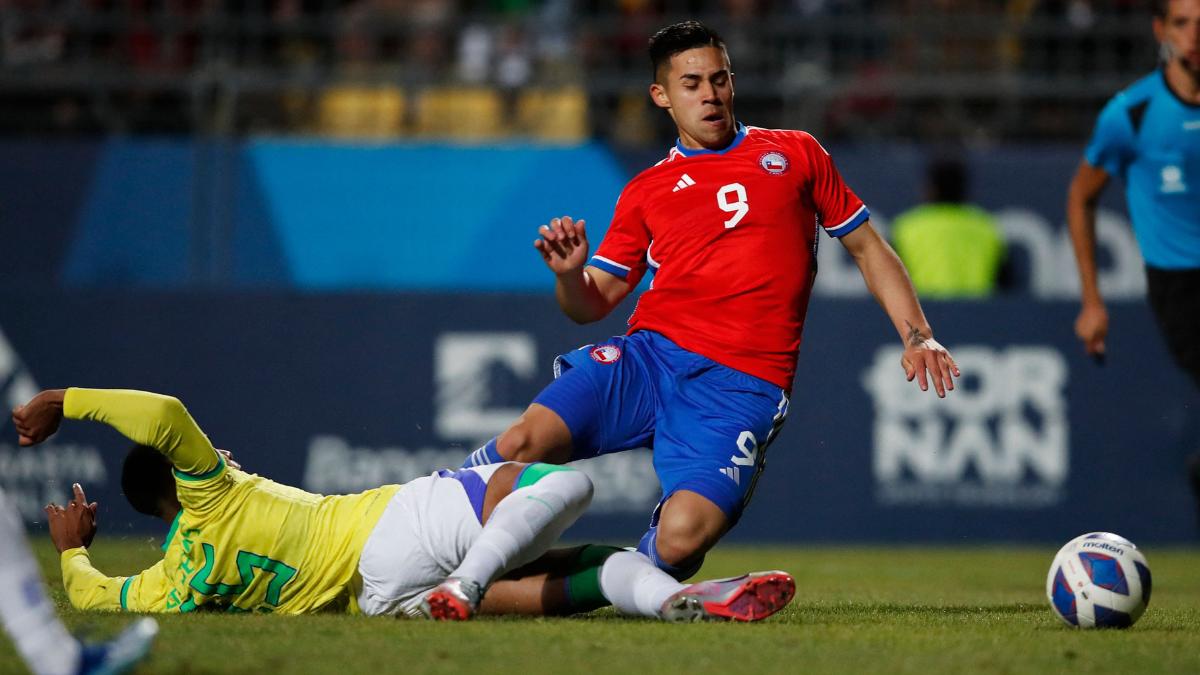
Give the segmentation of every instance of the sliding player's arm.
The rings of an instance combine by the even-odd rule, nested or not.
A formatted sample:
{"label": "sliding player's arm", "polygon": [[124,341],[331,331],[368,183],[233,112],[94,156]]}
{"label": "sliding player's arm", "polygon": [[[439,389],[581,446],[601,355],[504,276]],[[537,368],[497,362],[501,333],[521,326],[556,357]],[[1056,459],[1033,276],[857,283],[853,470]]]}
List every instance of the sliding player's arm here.
{"label": "sliding player's arm", "polygon": [[178,472],[191,476],[207,476],[224,467],[223,460],[177,398],[140,391],[71,388],[64,390],[50,390],[42,392],[27,404],[14,410],[13,419],[18,431],[20,445],[31,445],[41,442],[56,432],[62,418],[97,421],[109,425],[136,443],[156,448],[166,456]]}
{"label": "sliding player's arm", "polygon": [[597,321],[608,315],[633,288],[627,280],[594,265],[587,265],[589,249],[584,220],[574,221],[569,217],[554,219],[539,229],[540,238],[534,243],[548,268],[556,274],[556,297],[563,312],[574,321],[581,324]]}
{"label": "sliding player's arm", "polygon": [[910,279],[902,263],[894,251],[866,221],[860,226],[840,239],[857,264],[869,289],[892,321],[905,346],[902,364],[909,382],[916,378],[923,391],[928,389],[927,370],[939,397],[944,397],[946,390],[954,390],[953,378],[960,375],[958,368],[948,351],[933,339],[933,332],[923,312]]}
{"label": "sliding player's arm", "polygon": [[97,570],[91,563],[88,549],[96,532],[96,503],[88,503],[80,485],[74,484],[75,498],[65,507],[49,504],[45,510],[52,540],[61,557],[60,562],[63,581],[70,601],[75,608],[86,610],[101,610],[162,611],[166,605],[168,583],[161,560],[150,568],[133,577],[110,577]]}
{"label": "sliding player's arm", "polygon": [[62,551],[61,568],[65,590],[72,605],[79,610],[92,610],[154,612],[166,611],[168,583],[164,569],[165,561],[160,560],[151,567],[136,575],[128,577],[110,577],[97,570],[91,563],[88,549],[83,546]]}

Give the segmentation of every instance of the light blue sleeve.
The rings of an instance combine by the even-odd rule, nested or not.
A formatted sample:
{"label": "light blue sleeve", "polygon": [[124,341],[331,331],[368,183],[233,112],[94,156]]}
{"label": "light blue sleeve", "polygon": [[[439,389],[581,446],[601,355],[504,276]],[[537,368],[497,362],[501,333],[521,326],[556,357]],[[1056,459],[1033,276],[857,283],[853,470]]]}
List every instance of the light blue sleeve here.
{"label": "light blue sleeve", "polygon": [[1111,175],[1124,178],[1125,170],[1135,157],[1135,133],[1127,112],[1129,101],[1125,96],[1119,95],[1109,101],[1098,117],[1092,137],[1085,151],[1085,159],[1090,165],[1102,169]]}

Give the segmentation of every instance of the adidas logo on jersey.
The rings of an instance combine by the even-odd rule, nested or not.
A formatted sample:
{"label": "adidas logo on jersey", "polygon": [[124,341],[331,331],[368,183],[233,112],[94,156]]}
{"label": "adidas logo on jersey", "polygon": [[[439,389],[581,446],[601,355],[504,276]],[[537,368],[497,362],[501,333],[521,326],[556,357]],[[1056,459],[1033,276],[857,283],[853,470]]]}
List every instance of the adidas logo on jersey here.
{"label": "adidas logo on jersey", "polygon": [[678,181],[672,192],[676,192],[696,184],[695,180],[691,178],[688,174],[684,173]]}

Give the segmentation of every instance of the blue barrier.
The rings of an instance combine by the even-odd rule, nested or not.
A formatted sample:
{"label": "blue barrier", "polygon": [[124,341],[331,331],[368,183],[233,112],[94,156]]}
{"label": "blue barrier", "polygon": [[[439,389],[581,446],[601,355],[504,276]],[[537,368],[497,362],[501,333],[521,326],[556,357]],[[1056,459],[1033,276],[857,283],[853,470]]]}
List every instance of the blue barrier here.
{"label": "blue barrier", "polygon": [[[592,242],[601,240],[621,187],[633,173],[661,158],[661,152],[624,154],[596,143],[567,148],[524,145],[490,147],[408,144],[355,145],[313,141],[257,140],[235,142],[132,138],[93,142],[38,144],[0,141],[0,229],[6,244],[0,251],[0,287],[62,285],[79,288],[235,288],[239,289],[548,291],[552,283],[530,245],[541,222],[564,213],[587,218]],[[1079,148],[1000,147],[966,154],[974,179],[974,198],[998,216],[1013,253],[1013,277],[1018,289],[1041,299],[1067,299],[1078,294],[1062,217],[1066,186],[1079,156]],[[875,225],[886,230],[890,218],[919,200],[925,149],[913,145],[832,148],[844,176],[871,208]],[[1140,299],[1145,292],[1140,259],[1125,217],[1120,190],[1112,189],[1103,200],[1099,235],[1102,286],[1110,299]],[[867,292],[839,246],[823,246],[817,295],[866,298]]]}
{"label": "blue barrier", "polygon": [[[0,198],[22,208],[0,215],[0,226],[22,247],[8,250],[38,257],[37,265],[10,266],[0,273],[0,286],[35,280],[74,287],[169,288],[207,286],[342,289],[383,288],[545,290],[550,283],[529,264],[538,258],[531,245],[539,226],[557,215],[587,216],[593,240],[602,238],[627,175],[603,145],[480,147],[412,144],[360,145],[271,140],[231,144],[183,139],[112,139],[97,147],[48,146],[26,173],[19,168],[31,152],[22,144],[0,143],[0,175],[12,173],[13,180],[0,186]],[[39,212],[24,194],[37,193],[43,201],[70,205]],[[90,161],[83,167],[74,157],[87,152]]]}
{"label": "blue barrier", "polygon": [[[999,300],[981,304],[935,303],[926,308],[940,338],[954,350],[966,374],[959,389],[943,402],[902,380],[897,339],[882,312],[869,301],[825,300],[812,304],[788,421],[770,453],[755,499],[732,539],[760,541],[1059,541],[1088,530],[1115,530],[1140,542],[1183,542],[1196,536],[1195,509],[1183,477],[1183,458],[1200,446],[1196,393],[1170,363],[1146,308],[1138,303],[1113,306],[1109,364],[1099,368],[1083,357],[1071,333],[1075,304]],[[0,308],[0,395],[12,406],[42,387],[80,386],[141,388],[179,395],[217,446],[232,450],[248,469],[316,491],[339,492],[406,480],[460,460],[477,444],[504,428],[550,378],[553,355],[621,331],[625,308],[598,326],[574,326],[560,315],[552,298],[536,295],[343,294],[42,292],[3,294]],[[108,429],[69,423],[45,450],[18,449],[9,424],[0,438],[0,484],[34,521],[43,502],[65,497],[71,481],[80,480],[101,503],[107,532],[154,532],[160,525],[131,513],[119,493],[118,465],[126,443]],[[597,477],[597,504],[569,536],[632,542],[641,533],[658,494],[646,452],[583,463]]]}

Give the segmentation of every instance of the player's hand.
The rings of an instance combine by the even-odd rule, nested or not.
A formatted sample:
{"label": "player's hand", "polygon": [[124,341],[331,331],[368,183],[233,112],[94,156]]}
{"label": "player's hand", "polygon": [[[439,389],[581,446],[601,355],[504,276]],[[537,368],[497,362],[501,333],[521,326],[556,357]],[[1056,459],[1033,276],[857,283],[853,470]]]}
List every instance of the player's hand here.
{"label": "player's hand", "polygon": [[556,274],[561,275],[581,269],[588,260],[589,246],[587,239],[584,220],[574,221],[569,215],[551,220],[549,224],[541,226],[539,230],[540,238],[534,241],[534,245],[541,255],[546,265]]}
{"label": "player's hand", "polygon": [[66,390],[44,390],[24,405],[13,408],[12,419],[18,433],[19,446],[31,446],[46,440],[58,430],[63,417],[63,402]]}
{"label": "player's hand", "polygon": [[944,398],[947,391],[955,388],[953,377],[962,376],[958,366],[948,351],[933,338],[916,335],[908,343],[902,357],[902,365],[905,371],[907,380],[911,382],[915,377],[922,391],[927,391],[931,380],[939,398]]}
{"label": "player's hand", "polygon": [[242,468],[239,462],[235,461],[231,452],[227,450],[217,448],[216,452],[223,457],[227,465],[231,468],[241,470]]}
{"label": "player's hand", "polygon": [[1075,332],[1077,336],[1083,343],[1086,353],[1094,357],[1103,357],[1106,348],[1105,343],[1108,330],[1108,316],[1105,306],[1099,303],[1084,303],[1075,322]]}
{"label": "player's hand", "polygon": [[47,515],[51,539],[59,553],[74,548],[90,546],[97,531],[96,523],[98,506],[96,502],[89,503],[82,487],[78,482],[73,487],[73,498],[65,508],[52,503],[46,506],[44,510]]}

